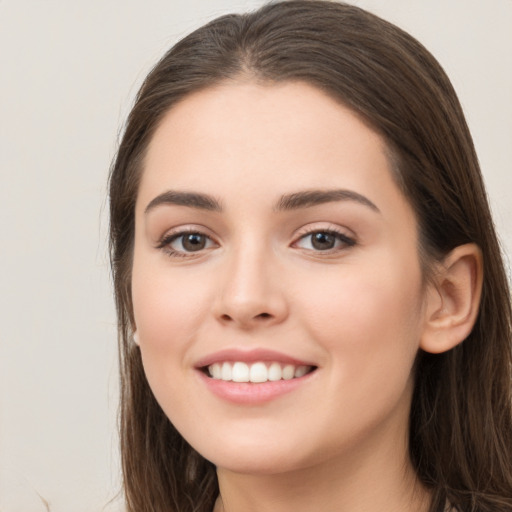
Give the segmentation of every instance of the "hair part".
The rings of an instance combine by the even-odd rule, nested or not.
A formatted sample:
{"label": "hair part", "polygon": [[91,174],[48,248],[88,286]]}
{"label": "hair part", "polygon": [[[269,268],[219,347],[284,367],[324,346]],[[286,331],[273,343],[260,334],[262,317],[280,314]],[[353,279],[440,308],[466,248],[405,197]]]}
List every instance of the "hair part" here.
{"label": "hair part", "polygon": [[473,143],[454,89],[439,64],[421,44],[397,27],[355,6],[320,0],[293,0],[268,4],[251,14],[222,16],[182,39],[159,61],[143,83],[130,114],[110,175],[110,248],[118,316],[121,387],[120,423],[122,462],[127,507],[129,512],[162,511],[211,511],[219,489],[213,465],[194,451],[175,429],[156,402],[144,375],[139,348],[130,340],[134,324],[131,294],[131,274],[137,193],[147,148],[164,115],[177,103],[193,93],[231,80],[252,80],[270,83],[301,81],[311,84],[350,108],[383,137],[387,145],[396,181],[414,209],[419,226],[421,259],[427,278],[431,265],[459,245],[474,242],[482,249],[485,273],[479,316],[470,336],[456,348],[444,354],[419,353],[416,363],[416,379],[410,417],[410,457],[420,480],[432,490],[431,512],[442,509],[447,498],[458,511],[512,510],[512,494],[511,301],[505,271]]}

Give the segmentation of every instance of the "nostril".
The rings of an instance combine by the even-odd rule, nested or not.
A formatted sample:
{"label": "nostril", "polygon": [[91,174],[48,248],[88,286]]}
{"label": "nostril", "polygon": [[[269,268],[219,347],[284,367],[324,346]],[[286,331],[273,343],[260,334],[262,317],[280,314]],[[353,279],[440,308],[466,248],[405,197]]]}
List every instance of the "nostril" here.
{"label": "nostril", "polygon": [[260,323],[266,323],[271,320],[275,318],[275,315],[267,312],[263,312],[258,314],[252,314],[249,312],[241,310],[233,314],[223,313],[218,317],[221,322],[225,324],[229,324],[233,323],[242,325],[248,327],[252,325],[254,326]]}
{"label": "nostril", "polygon": [[[252,318],[259,319],[267,319],[272,317],[272,315],[268,313],[267,312],[256,315],[255,317]],[[226,314],[223,314],[221,317],[222,320],[228,322],[233,320],[233,319],[230,315]]]}

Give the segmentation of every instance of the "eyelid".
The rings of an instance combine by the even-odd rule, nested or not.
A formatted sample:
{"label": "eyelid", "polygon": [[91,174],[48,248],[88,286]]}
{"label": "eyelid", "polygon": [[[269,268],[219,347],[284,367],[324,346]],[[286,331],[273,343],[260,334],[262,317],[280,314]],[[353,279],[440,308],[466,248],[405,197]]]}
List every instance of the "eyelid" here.
{"label": "eyelid", "polygon": [[344,246],[340,248],[334,248],[323,250],[308,249],[302,248],[307,251],[322,254],[331,254],[334,252],[340,252],[358,244],[355,234],[349,229],[330,223],[326,224],[316,223],[314,224],[310,224],[301,228],[296,234],[292,243],[291,246],[296,246],[302,240],[316,233],[327,233],[335,236],[343,242]]}
{"label": "eyelid", "polygon": [[[209,229],[199,225],[187,225],[183,226],[179,226],[166,231],[159,239],[156,244],[156,249],[162,250],[172,257],[184,257],[186,258],[197,257],[203,254],[207,251],[219,245],[214,236],[211,234]],[[177,250],[171,247],[171,243],[188,234],[197,234],[205,237],[212,243],[214,247],[206,247],[197,251],[185,251]]]}
{"label": "eyelid", "polygon": [[[291,247],[301,249],[308,252],[326,255],[341,252],[357,244],[356,236],[351,230],[332,223],[312,223],[301,228],[295,233]],[[191,258],[201,256],[206,252],[220,245],[215,236],[211,234],[210,230],[204,226],[191,224],[193,225],[183,225],[175,227],[165,232],[156,243],[155,247],[173,257],[178,257]],[[342,247],[335,247],[328,249],[302,248],[298,246],[300,241],[316,233],[326,233],[335,236],[342,245]],[[188,234],[197,234],[206,237],[211,245],[195,251],[178,250],[171,247],[173,241]]]}
{"label": "eyelid", "polygon": [[202,234],[210,238],[215,239],[215,237],[209,228],[203,225],[199,224],[189,223],[191,224],[182,224],[169,228],[164,231],[162,235],[159,235],[156,244],[160,243],[164,240],[169,240],[170,237],[183,234],[192,233],[197,233]]}
{"label": "eyelid", "polygon": [[339,234],[356,241],[356,236],[354,232],[348,228],[331,222],[314,222],[306,225],[297,230],[294,236],[296,240],[306,235],[316,232],[331,232],[335,234]]}

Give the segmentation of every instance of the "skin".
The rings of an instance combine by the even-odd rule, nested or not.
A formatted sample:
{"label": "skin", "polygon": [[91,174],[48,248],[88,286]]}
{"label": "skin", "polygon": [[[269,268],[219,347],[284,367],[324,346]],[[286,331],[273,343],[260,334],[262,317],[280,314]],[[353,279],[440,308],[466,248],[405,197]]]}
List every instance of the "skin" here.
{"label": "skin", "polygon": [[[428,493],[418,484],[408,457],[408,420],[413,384],[412,366],[425,331],[429,297],[436,296],[425,286],[419,262],[417,225],[412,209],[393,179],[383,140],[350,110],[304,82],[266,85],[234,81],[190,95],[167,113],[151,141],[145,161],[136,207],[136,226],[132,284],[134,314],[146,376],[155,395],[170,420],[193,447],[217,466],[221,493],[215,511],[383,511],[428,510]],[[213,395],[198,375],[197,361],[214,351],[230,349],[271,349],[317,366],[314,373],[292,392],[262,404],[235,404]],[[312,190],[346,190],[368,199],[375,207],[351,198],[282,211],[275,207],[283,195]],[[221,203],[222,212],[164,202],[145,211],[153,200],[169,190],[207,194]],[[187,253],[179,238],[162,247],[162,239],[189,229],[207,235],[205,249]],[[328,230],[343,235],[329,251],[314,249],[310,234]]]}

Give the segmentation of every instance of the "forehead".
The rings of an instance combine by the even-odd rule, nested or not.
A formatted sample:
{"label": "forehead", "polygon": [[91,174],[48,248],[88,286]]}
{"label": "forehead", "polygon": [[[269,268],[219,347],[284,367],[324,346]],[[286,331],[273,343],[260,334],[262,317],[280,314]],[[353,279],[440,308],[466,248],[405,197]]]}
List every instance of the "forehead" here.
{"label": "forehead", "polygon": [[218,196],[233,192],[249,196],[285,194],[292,189],[328,188],[340,187],[371,195],[387,190],[396,196],[401,195],[393,180],[386,146],[382,138],[355,113],[320,90],[308,84],[300,82],[265,85],[249,82],[229,82],[189,95],[165,114],[150,143],[144,163],[140,194],[146,202],[164,190],[177,188],[203,191]]}

